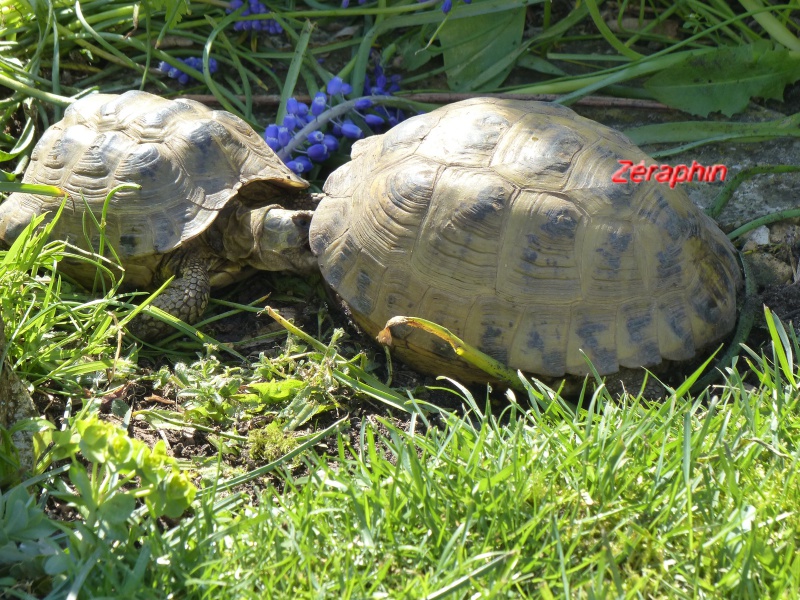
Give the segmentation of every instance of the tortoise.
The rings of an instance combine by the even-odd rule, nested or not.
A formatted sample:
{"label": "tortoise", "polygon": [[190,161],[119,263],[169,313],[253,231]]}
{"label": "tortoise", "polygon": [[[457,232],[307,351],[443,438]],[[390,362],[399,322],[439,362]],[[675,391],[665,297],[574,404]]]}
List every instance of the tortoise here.
{"label": "tortoise", "polygon": [[[513,368],[545,377],[587,373],[584,352],[600,373],[687,359],[726,336],[735,322],[736,295],[741,279],[734,249],[722,232],[679,190],[652,183],[618,185],[610,182],[620,160],[653,162],[621,134],[554,104],[476,98],[415,117],[384,134],[355,143],[350,161],[329,177],[309,228],[310,211],[285,210],[280,206],[304,191],[308,183],[292,173],[241,119],[187,100],[170,101],[139,91],[116,96],[97,94],[75,102],[38,143],[23,181],[59,185],[72,195],[53,233],[85,249],[97,248],[99,234],[86,235],[85,206],[100,214],[110,190],[121,183],[138,183],[141,189],[123,188],[110,197],[105,235],[123,262],[127,286],[150,290],[175,273],[176,279],[155,304],[188,322],[196,321],[205,308],[211,286],[228,284],[256,269],[312,271],[318,268],[361,328],[374,336],[390,317],[403,314],[431,319]],[[458,361],[445,343],[415,331],[395,331],[395,354],[423,372],[454,375],[470,382],[485,378]],[[36,215],[55,212],[60,202],[17,192],[0,205],[0,239],[10,244]],[[134,330],[141,338],[155,339],[169,329],[158,321],[141,319]],[[64,271],[89,286],[97,273],[92,266],[64,262]]]}
{"label": "tortoise", "polygon": [[[506,365],[549,380],[590,373],[584,353],[600,374],[688,361],[727,336],[736,324],[737,295],[742,279],[736,250],[714,222],[694,205],[683,190],[652,181],[622,184],[611,183],[621,160],[655,162],[623,135],[557,104],[476,97],[406,120],[386,133],[355,142],[351,160],[330,175],[310,227],[310,243],[324,278],[348,308],[356,324],[370,336],[377,335],[392,316],[405,315],[432,320]],[[403,325],[393,332],[394,354],[419,371],[475,381],[487,379],[458,358],[445,341]]]}
{"label": "tortoise", "polygon": [[[176,278],[153,304],[189,323],[198,321],[208,303],[210,288],[232,283],[256,269],[313,272],[316,262],[307,244],[311,211],[286,211],[280,203],[295,194],[306,195],[307,182],[290,171],[249,125],[229,112],[214,110],[188,99],[171,100],[140,91],[130,91],[121,95],[95,94],[78,100],[68,107],[62,120],[46,130],[34,149],[22,182],[58,186],[70,194],[51,236],[68,241],[82,250],[99,249],[100,232],[84,214],[88,206],[99,221],[110,190],[127,183],[109,198],[104,242],[114,247],[125,271],[124,288],[153,290],[173,274]],[[63,200],[24,193],[12,193],[0,206],[0,237],[7,245],[13,242],[35,216],[47,213],[50,221]],[[89,262],[64,260],[59,268],[87,287],[91,287],[98,269]],[[171,329],[156,318],[144,316],[132,322],[134,333],[146,340],[156,339]]]}

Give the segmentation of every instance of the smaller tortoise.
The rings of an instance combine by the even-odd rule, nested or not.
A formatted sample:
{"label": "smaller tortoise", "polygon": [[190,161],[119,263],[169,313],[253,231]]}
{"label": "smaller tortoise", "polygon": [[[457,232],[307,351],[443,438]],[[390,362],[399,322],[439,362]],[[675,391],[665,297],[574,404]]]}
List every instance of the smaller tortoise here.
{"label": "smaller tortoise", "polygon": [[[66,110],[64,119],[48,129],[36,145],[22,182],[55,185],[65,190],[70,196],[52,234],[85,250],[98,248],[101,234],[84,213],[87,205],[99,220],[109,191],[122,184],[136,184],[139,188],[123,187],[112,196],[107,212],[106,243],[114,247],[125,270],[125,288],[153,290],[174,274],[176,278],[153,304],[191,324],[199,319],[207,305],[211,287],[222,286],[244,277],[254,269],[312,271],[317,264],[308,247],[308,229],[312,212],[283,210],[279,202],[304,191],[308,184],[289,170],[259,136],[244,121],[227,112],[212,110],[196,101],[164,99],[146,92],[130,91],[121,95],[95,94],[76,101]],[[61,199],[14,192],[0,206],[0,239],[10,245],[35,216],[49,212],[49,220],[61,205]],[[86,287],[91,287],[97,270],[85,262],[64,260],[60,268]],[[144,317],[134,322],[134,333],[145,339],[155,339],[171,330],[157,319]]]}
{"label": "smaller tortoise", "polygon": [[[374,337],[392,316],[405,315],[432,320],[511,368],[549,378],[588,374],[585,353],[600,374],[688,359],[727,336],[736,323],[736,295],[742,281],[736,251],[714,222],[694,205],[683,190],[652,182],[619,185],[611,182],[620,160],[655,162],[620,133],[555,104],[483,98],[459,102],[407,120],[386,133],[355,143],[351,161],[332,173],[324,187],[325,196],[312,218],[310,242],[326,280],[348,307],[357,324]],[[395,355],[422,372],[455,376],[467,381],[484,379],[458,358],[446,343],[420,331],[400,326],[393,331]]]}

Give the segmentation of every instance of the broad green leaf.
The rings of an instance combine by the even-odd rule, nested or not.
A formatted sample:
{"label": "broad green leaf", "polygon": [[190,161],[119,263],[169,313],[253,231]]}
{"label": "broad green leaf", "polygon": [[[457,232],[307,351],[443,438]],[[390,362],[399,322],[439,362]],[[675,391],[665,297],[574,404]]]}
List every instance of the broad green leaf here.
{"label": "broad green leaf", "polygon": [[66,552],[61,552],[47,558],[44,564],[44,570],[49,575],[55,575],[66,572],[72,565],[72,561],[70,559],[70,555]]}
{"label": "broad green leaf", "polygon": [[415,36],[410,36],[402,40],[398,43],[399,53],[402,58],[402,67],[410,72],[421,68],[440,52],[437,45],[431,45],[429,38],[421,33]]}
{"label": "broad green leaf", "polygon": [[249,385],[248,388],[256,392],[259,396],[260,402],[270,404],[292,400],[299,390],[308,384],[300,380],[290,379],[285,380],[275,380],[267,382],[257,382]]}
{"label": "broad green leaf", "polygon": [[166,479],[165,491],[166,503],[164,512],[168,517],[175,518],[179,517],[191,504],[196,496],[197,490],[185,473],[173,472]]}
{"label": "broad green leaf", "polygon": [[725,47],[690,58],[662,71],[648,80],[644,85],[657,100],[672,107],[701,116],[717,111],[729,116],[744,110],[752,97],[782,100],[785,86],[800,79],[800,53],[774,48],[770,42],[763,40],[752,44],[734,47]]}
{"label": "broad green leaf", "polygon": [[103,500],[98,509],[98,513],[101,520],[112,525],[120,525],[126,522],[133,512],[136,507],[136,499],[131,491],[124,491],[118,490]]}
{"label": "broad green leaf", "polygon": [[445,69],[450,90],[463,92],[486,88],[495,88],[503,82],[515,63],[522,38],[525,20],[526,7],[519,7],[505,11],[458,19],[447,19],[438,35],[442,45]]}
{"label": "broad green leaf", "polygon": [[528,53],[530,54],[524,54],[517,60],[516,65],[534,71],[558,77],[567,76],[567,73],[562,69],[551,62],[541,57]]}

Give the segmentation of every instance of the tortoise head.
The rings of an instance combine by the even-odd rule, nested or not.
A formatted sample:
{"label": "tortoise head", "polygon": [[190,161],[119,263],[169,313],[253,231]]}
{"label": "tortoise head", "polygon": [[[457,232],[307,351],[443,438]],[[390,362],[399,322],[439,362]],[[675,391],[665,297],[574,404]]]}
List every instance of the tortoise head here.
{"label": "tortoise head", "polygon": [[274,271],[283,270],[299,272],[310,272],[317,269],[317,261],[311,251],[309,244],[309,229],[313,212],[306,210],[288,210],[275,205],[253,209],[250,213],[250,227],[253,234],[254,245],[247,262],[255,268]]}

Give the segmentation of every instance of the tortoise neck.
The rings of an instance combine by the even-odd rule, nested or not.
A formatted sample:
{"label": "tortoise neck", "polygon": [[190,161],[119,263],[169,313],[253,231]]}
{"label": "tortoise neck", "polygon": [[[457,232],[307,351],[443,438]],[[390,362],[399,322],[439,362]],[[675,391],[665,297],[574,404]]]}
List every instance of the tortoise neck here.
{"label": "tortoise neck", "polygon": [[313,212],[305,210],[288,210],[277,204],[255,207],[249,207],[236,202],[236,205],[224,209],[216,220],[209,244],[229,260],[240,262],[261,270],[280,271],[284,270],[305,273],[315,271],[317,262],[310,249],[308,240],[310,223]]}
{"label": "tortoise neck", "polygon": [[258,254],[260,233],[264,219],[269,210],[279,205],[274,205],[254,208],[248,207],[238,202],[233,202],[224,208],[216,219],[208,241],[210,246],[218,253],[236,261],[249,262],[252,257]]}

